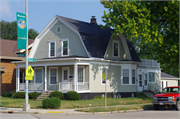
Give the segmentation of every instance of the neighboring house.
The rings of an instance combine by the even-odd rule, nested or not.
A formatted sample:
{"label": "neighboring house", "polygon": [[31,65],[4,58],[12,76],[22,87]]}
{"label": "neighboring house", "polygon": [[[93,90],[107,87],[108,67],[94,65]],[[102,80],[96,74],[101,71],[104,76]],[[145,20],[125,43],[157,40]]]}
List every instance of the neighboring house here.
{"label": "neighboring house", "polygon": [[[148,86],[152,84],[159,84],[161,74],[161,70],[158,63],[148,64],[149,67],[154,66],[157,68],[148,68],[140,65],[143,65],[130,41],[126,40],[123,34],[118,34],[120,35],[114,37],[112,33],[113,30],[108,28],[104,29],[97,25],[96,20],[93,16],[90,23],[85,22],[63,17],[56,15],[36,38],[29,56],[31,58],[36,58],[38,62],[28,62],[33,67],[35,72],[33,81],[29,81],[29,91],[47,91],[58,90],[64,93],[66,93],[71,90],[77,91],[81,95],[81,99],[89,99],[95,96],[100,96],[104,95],[105,89],[105,85],[107,85],[108,96],[112,96],[115,94],[122,97],[127,97],[136,96],[136,92],[142,92],[144,88],[148,89]],[[12,62],[17,64],[16,91],[24,91],[25,89],[24,77],[20,73],[20,69],[25,67],[25,61],[19,61],[17,62]],[[107,68],[111,76],[107,81],[103,80],[102,76],[105,72]],[[146,76],[147,81],[144,81],[144,76]],[[146,87],[143,85],[147,85]]]}
{"label": "neighboring house", "polygon": [[0,95],[2,95],[4,91],[11,91],[16,90],[16,64],[13,64],[10,62],[15,61],[21,61],[24,59],[22,58],[17,57],[17,54],[13,52],[15,46],[17,42],[12,40],[10,40],[0,39],[0,61],[1,59],[0,64],[0,91],[1,89]]}
{"label": "neighboring house", "polygon": [[163,88],[170,86],[178,86],[178,82],[180,79],[180,78],[178,78],[169,74],[162,72],[161,73],[161,79],[162,83],[161,81],[162,85],[162,89]]}
{"label": "neighboring house", "polygon": [[[0,94],[2,95],[4,91],[16,91],[16,64],[10,62],[15,61],[22,61],[26,59],[22,57],[18,57],[18,54],[23,53],[25,52],[22,50],[18,50],[17,47],[17,41],[10,40],[0,39],[0,61],[1,59],[0,68],[0,86],[1,92]],[[30,39],[28,43],[30,44],[29,47],[29,52],[31,48],[34,40]],[[23,73],[24,71],[24,69],[23,69],[19,72]]]}

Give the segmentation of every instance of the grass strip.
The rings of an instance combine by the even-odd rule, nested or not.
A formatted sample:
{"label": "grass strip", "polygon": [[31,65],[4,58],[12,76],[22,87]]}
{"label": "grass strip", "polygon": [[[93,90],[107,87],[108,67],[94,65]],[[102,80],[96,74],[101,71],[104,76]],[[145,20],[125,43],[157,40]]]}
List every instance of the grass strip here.
{"label": "grass strip", "polygon": [[138,105],[128,106],[130,105],[126,106],[112,107],[108,107],[105,109],[104,107],[100,108],[96,108],[82,109],[76,110],[74,111],[88,112],[94,112],[92,113],[97,112],[111,112],[112,113],[114,111],[122,111],[126,112],[126,110],[131,110],[146,109],[152,109],[153,107],[153,105],[151,104],[147,105]]}

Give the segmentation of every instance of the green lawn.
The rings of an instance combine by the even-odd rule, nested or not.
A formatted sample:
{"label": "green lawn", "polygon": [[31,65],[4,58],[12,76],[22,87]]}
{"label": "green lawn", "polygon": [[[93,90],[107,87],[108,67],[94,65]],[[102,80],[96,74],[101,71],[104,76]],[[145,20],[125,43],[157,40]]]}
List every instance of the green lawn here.
{"label": "green lawn", "polygon": [[[98,99],[96,100],[92,99],[90,100],[83,100],[75,101],[61,100],[61,107],[59,108],[64,109],[81,108],[87,108],[91,103],[91,107],[95,107],[104,106],[105,100],[103,99]],[[152,98],[138,98],[132,97],[134,98],[124,98],[112,99],[114,98],[107,99],[107,106],[122,105],[140,104],[152,103]],[[8,97],[1,97],[0,99],[1,103],[1,107],[3,107],[22,108],[24,103],[25,103],[25,99],[16,99]],[[42,101],[34,101],[31,99],[29,99],[29,103],[32,109],[44,108],[42,106]]]}

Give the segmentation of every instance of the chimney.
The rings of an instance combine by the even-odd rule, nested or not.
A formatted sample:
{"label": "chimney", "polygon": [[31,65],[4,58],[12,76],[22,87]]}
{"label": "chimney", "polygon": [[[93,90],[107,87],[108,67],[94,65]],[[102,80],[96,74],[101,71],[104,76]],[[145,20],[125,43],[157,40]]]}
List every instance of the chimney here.
{"label": "chimney", "polygon": [[92,16],[91,21],[90,23],[93,24],[97,24],[95,16]]}

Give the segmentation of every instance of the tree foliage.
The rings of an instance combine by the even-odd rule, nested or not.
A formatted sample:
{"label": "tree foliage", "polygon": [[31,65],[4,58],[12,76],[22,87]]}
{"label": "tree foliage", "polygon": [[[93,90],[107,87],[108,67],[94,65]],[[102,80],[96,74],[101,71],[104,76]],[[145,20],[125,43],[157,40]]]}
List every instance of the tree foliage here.
{"label": "tree foliage", "polygon": [[[179,68],[178,69],[179,63],[179,56],[178,58],[179,52],[179,2],[175,1],[126,1],[128,0],[120,1],[104,1],[106,0],[100,2],[104,5],[104,7],[108,9],[108,13],[104,12],[102,19],[105,24],[103,27],[110,27],[114,29],[114,34],[117,35],[122,32],[126,37],[128,39],[139,47],[138,53],[141,58],[145,58],[158,60],[165,70],[170,70],[165,72],[172,74],[172,68],[177,72]],[[178,75],[176,72],[176,77]]]}
{"label": "tree foliage", "polygon": [[[1,39],[18,40],[17,39],[17,26],[16,21],[11,22],[7,22],[2,20],[0,23],[1,25],[0,24],[1,28]],[[33,29],[29,29],[28,32],[29,39],[35,39],[35,38],[38,34],[38,32]]]}

